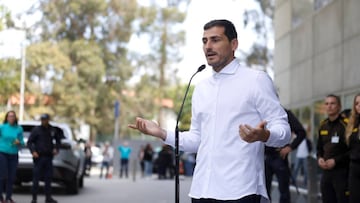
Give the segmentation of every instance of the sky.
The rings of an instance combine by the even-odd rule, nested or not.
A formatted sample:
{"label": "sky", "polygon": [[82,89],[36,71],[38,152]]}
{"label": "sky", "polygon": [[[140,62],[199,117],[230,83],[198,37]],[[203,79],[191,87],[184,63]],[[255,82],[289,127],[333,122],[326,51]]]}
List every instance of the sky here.
{"label": "sky", "polygon": [[[200,65],[204,64],[207,65],[202,49],[202,43],[203,25],[209,21],[215,19],[227,19],[233,22],[237,29],[239,41],[239,46],[238,50],[247,51],[255,40],[256,35],[252,31],[243,29],[243,11],[246,9],[257,9],[258,5],[252,0],[191,0],[185,22],[183,26],[186,33],[186,41],[185,45],[181,50],[184,59],[178,64],[174,65],[179,69],[178,73],[182,82],[187,82]],[[0,57],[5,55],[13,55],[20,56],[20,46],[25,34],[20,31],[13,31],[6,33],[0,33]],[[5,4],[12,12],[15,18],[17,14],[27,10],[36,0],[0,0],[0,4]],[[193,84],[210,75],[212,71],[210,66],[200,73],[193,79]],[[21,19],[16,22],[20,26],[25,20],[26,26],[30,26],[40,16],[30,16],[25,19]],[[141,40],[134,38],[129,47],[137,48]],[[158,0],[159,2],[163,2],[165,0]],[[1,40],[5,38],[7,40]]]}

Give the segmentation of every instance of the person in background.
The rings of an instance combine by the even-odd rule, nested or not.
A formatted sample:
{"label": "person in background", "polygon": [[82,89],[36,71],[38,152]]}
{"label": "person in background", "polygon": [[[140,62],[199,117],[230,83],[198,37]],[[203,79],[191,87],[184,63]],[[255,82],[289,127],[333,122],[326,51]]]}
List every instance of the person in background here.
{"label": "person in background", "polygon": [[[5,116],[5,118],[2,125],[0,125],[0,203],[16,203],[12,198],[13,188],[13,183],[15,179],[18,162],[18,152],[20,147],[25,145],[23,137],[23,131],[22,127],[18,123],[15,111],[8,111]],[[4,200],[3,194],[4,184],[6,189],[6,195]]]}
{"label": "person in background", "polygon": [[184,165],[184,168],[185,176],[192,176],[193,174],[194,169],[196,161],[195,155],[196,154],[192,153],[185,152],[181,157],[183,161]]}
{"label": "person in background", "polygon": [[322,169],[322,175],[320,185],[323,203],[348,203],[348,181],[349,159],[349,150],[346,143],[345,134],[346,125],[345,118],[340,114],[341,106],[341,101],[339,96],[331,94],[326,97],[324,103],[326,112],[328,117],[320,123],[318,134],[317,151],[317,158],[319,167]]}
{"label": "person in background", "polygon": [[307,187],[307,160],[310,155],[312,148],[312,144],[309,138],[305,138],[298,147],[296,153],[296,158],[293,172],[294,178],[295,182],[296,181],[299,173],[301,170],[303,173],[303,186]]}
{"label": "person in background", "polygon": [[[273,82],[267,73],[244,66],[233,56],[239,44],[235,27],[232,22],[224,19],[210,21],[205,24],[202,39],[204,54],[208,64],[213,67],[213,75],[197,84],[192,95],[192,114],[190,130],[179,133],[179,150],[186,152],[197,153],[197,160],[189,195],[194,203],[224,202],[241,203],[255,203],[269,201],[265,185],[264,160],[264,146],[282,147],[290,142],[291,134],[286,113],[280,104]],[[161,128],[156,122],[138,117],[134,123],[127,126],[141,132],[162,139],[167,145],[175,146],[175,132]]]}
{"label": "person in background", "polygon": [[[171,146],[167,145],[163,144],[161,150],[159,153],[157,162],[158,168],[158,179],[165,179],[170,178],[171,180],[174,176],[174,170],[175,168],[173,162],[174,164],[173,157],[173,152]],[[169,177],[168,175],[169,173]]]}
{"label": "person in background", "polygon": [[110,175],[109,171],[112,163],[113,157],[113,148],[111,147],[109,142],[106,142],[104,146],[104,148],[102,152],[103,158],[101,165],[100,172],[100,173],[99,177],[102,178],[103,176],[103,170],[105,167],[106,172],[105,173],[105,178],[109,178],[110,176]]}
{"label": "person in background", "polygon": [[86,142],[84,150],[85,156],[85,165],[84,163],[85,170],[85,174],[86,176],[90,176],[91,169],[92,165],[92,160],[91,162],[92,157],[92,153],[91,146],[90,142]]}
{"label": "person in background", "polygon": [[51,184],[53,175],[53,157],[58,154],[60,148],[61,140],[62,136],[58,130],[49,123],[50,118],[50,114],[42,114],[40,118],[41,120],[41,125],[33,128],[27,142],[27,145],[32,153],[34,166],[33,171],[32,199],[31,203],[37,203],[37,198],[40,178],[44,176],[45,188],[45,203],[57,203],[57,201],[52,198]]}
{"label": "person in background", "polygon": [[138,153],[138,157],[140,166],[141,173],[141,177],[144,177],[145,166],[144,165],[144,152],[145,146],[143,145],[142,144]]}
{"label": "person in background", "polygon": [[120,145],[118,148],[120,155],[120,171],[119,176],[121,179],[123,175],[123,171],[125,173],[125,177],[128,178],[128,174],[129,162],[130,155],[132,150],[131,149],[129,146],[129,144],[126,140],[121,147]]}
{"label": "person in background", "polygon": [[275,174],[277,178],[278,182],[278,188],[280,193],[280,197],[279,202],[282,203],[290,203],[291,201],[290,190],[291,172],[289,167],[288,154],[292,151],[296,149],[306,136],[306,132],[301,123],[291,111],[287,109],[283,109],[286,111],[291,131],[295,136],[292,142],[283,147],[279,148],[266,146],[265,149],[265,169],[266,185],[269,197],[271,198],[271,188],[273,175]]}
{"label": "person in background", "polygon": [[360,126],[360,94],[357,94],[354,99],[349,119],[349,122],[346,129],[346,141],[350,149],[350,155],[349,178],[349,203],[360,203],[360,194],[359,190],[360,186],[360,130],[359,132]]}
{"label": "person in background", "polygon": [[152,176],[153,164],[153,158],[154,152],[152,147],[150,143],[147,143],[144,150],[144,158],[143,156],[144,163],[144,167],[145,177],[150,177]]}

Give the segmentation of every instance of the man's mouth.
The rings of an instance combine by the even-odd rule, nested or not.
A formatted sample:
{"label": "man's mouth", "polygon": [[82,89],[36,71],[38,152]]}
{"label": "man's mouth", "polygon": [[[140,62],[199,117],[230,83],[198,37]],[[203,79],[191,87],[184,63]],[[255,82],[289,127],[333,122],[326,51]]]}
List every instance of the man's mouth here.
{"label": "man's mouth", "polygon": [[207,57],[211,57],[216,55],[216,53],[212,52],[210,52],[206,54]]}

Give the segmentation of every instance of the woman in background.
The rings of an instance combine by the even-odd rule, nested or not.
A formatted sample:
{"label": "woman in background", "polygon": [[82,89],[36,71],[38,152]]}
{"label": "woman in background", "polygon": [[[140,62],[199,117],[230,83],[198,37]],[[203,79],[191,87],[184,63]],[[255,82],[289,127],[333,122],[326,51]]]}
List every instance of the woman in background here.
{"label": "woman in background", "polygon": [[[1,203],[15,203],[12,199],[12,193],[13,183],[16,175],[16,171],[18,163],[18,151],[20,146],[24,146],[23,131],[22,127],[18,125],[18,122],[14,111],[7,112],[3,123],[0,127],[0,199]],[[4,183],[6,179],[6,196],[4,200],[3,195]]]}
{"label": "woman in background", "polygon": [[359,191],[360,185],[360,133],[359,129],[360,119],[359,120],[360,112],[360,94],[357,94],[354,98],[352,109],[350,115],[349,122],[346,129],[346,141],[350,149],[350,157],[349,180],[349,189],[350,193],[349,200],[350,203],[360,203],[360,195]]}

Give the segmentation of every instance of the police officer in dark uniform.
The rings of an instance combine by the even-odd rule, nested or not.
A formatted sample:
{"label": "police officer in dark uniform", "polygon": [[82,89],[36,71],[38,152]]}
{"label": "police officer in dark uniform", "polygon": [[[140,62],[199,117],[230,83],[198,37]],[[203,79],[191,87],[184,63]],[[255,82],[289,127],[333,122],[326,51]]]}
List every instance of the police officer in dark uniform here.
{"label": "police officer in dark uniform", "polygon": [[347,190],[349,162],[349,150],[346,144],[345,136],[346,120],[340,113],[341,107],[341,102],[339,97],[335,95],[328,95],[325,99],[325,106],[328,118],[321,122],[319,130],[317,149],[317,154],[318,164],[323,172],[320,185],[321,189],[322,199],[324,203],[348,203],[348,194]]}
{"label": "police officer in dark uniform", "polygon": [[33,156],[34,167],[33,170],[32,203],[36,203],[39,184],[39,181],[43,176],[45,184],[45,194],[46,196],[45,203],[57,203],[57,201],[52,198],[51,193],[51,184],[53,172],[53,163],[52,165],[53,156],[57,154],[59,150],[61,136],[58,130],[49,124],[50,115],[49,114],[41,114],[41,125],[34,127],[29,137],[27,144]]}
{"label": "police officer in dark uniform", "polygon": [[289,185],[290,186],[291,173],[290,170],[287,156],[291,151],[296,149],[300,144],[306,136],[306,132],[301,123],[290,110],[286,109],[285,110],[288,116],[288,121],[290,126],[291,132],[295,134],[296,138],[288,145],[283,147],[284,148],[265,147],[265,170],[266,186],[268,193],[269,198],[271,198],[271,186],[272,180],[274,173],[276,176],[278,181],[278,185],[280,196],[279,203],[290,203],[291,201]]}

